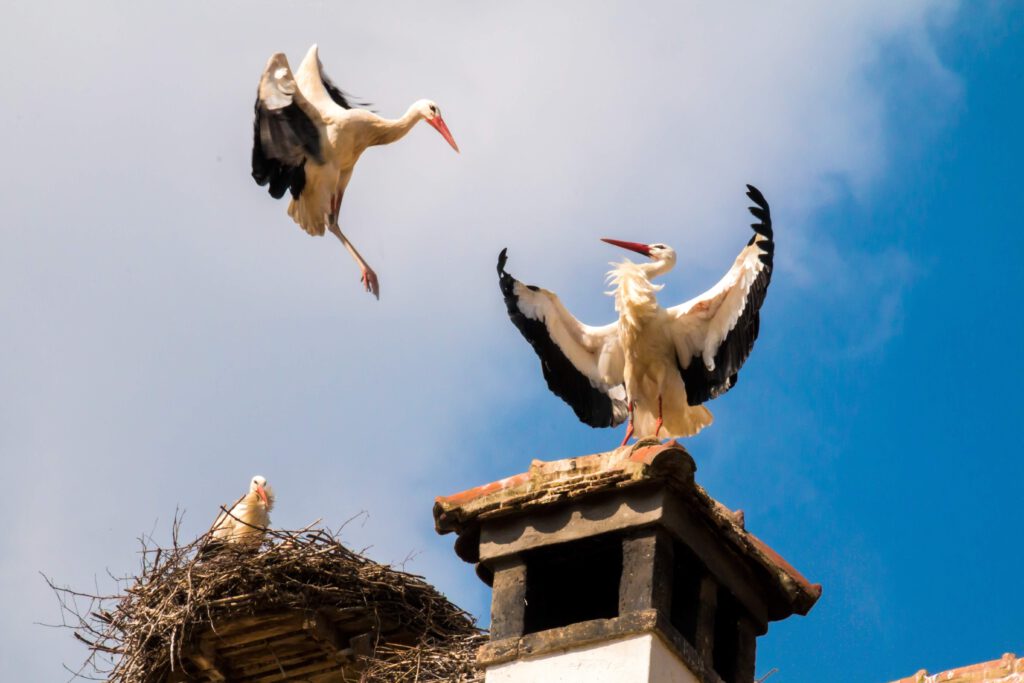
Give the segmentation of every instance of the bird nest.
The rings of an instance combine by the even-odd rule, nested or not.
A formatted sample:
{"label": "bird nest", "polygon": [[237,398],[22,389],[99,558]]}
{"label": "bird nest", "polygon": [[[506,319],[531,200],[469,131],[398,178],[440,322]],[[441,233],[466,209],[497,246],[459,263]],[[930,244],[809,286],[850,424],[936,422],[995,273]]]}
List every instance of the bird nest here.
{"label": "bird nest", "polygon": [[77,675],[84,678],[100,677],[113,683],[148,683],[183,681],[314,681],[318,683],[406,681],[455,681],[465,683],[482,679],[474,667],[476,649],[486,638],[467,613],[454,605],[422,578],[372,561],[344,546],[335,533],[323,528],[270,532],[258,550],[242,551],[230,546],[213,551],[209,533],[188,544],[178,544],[176,523],[172,548],[155,547],[144,539],[139,576],[118,579],[118,595],[91,595],[51,584],[60,599],[65,624],[91,651]]}

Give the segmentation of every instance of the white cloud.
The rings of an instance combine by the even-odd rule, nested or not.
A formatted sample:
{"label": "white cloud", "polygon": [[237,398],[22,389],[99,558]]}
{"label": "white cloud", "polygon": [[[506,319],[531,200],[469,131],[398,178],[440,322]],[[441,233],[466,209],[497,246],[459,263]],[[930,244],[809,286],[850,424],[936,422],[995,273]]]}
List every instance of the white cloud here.
{"label": "white cloud", "polygon": [[[298,526],[320,516],[332,525],[365,508],[371,518],[345,533],[379,559],[401,561],[411,549],[423,551],[411,566],[479,612],[485,595],[431,528],[430,499],[525,466],[531,454],[512,453],[488,440],[508,401],[548,400],[533,363],[503,315],[492,270],[498,249],[509,245],[515,274],[561,292],[571,309],[594,323],[611,318],[611,303],[600,294],[609,251],[595,239],[603,235],[671,242],[683,256],[663,295],[680,300],[713,282],[747,238],[743,182],[758,183],[772,202],[786,247],[781,274],[795,276],[808,253],[828,253],[831,238],[808,219],[841,192],[868,193],[887,165],[889,83],[877,65],[893,49],[912,65],[910,85],[955,101],[956,82],[935,54],[931,32],[951,19],[958,3],[945,1],[815,3],[809,1],[747,5],[546,4],[349,6],[315,2],[286,8],[268,1],[202,4],[20,3],[1,29],[5,65],[4,188],[0,253],[0,441],[7,477],[1,577],[18,588],[0,635],[14,653],[0,664],[6,679],[51,679],[82,653],[66,636],[27,626],[32,620],[52,621],[55,610],[36,570],[82,585],[109,566],[117,573],[133,567],[134,537],[151,528],[166,529],[178,503],[188,510],[186,530],[195,532],[258,471],[270,477],[279,493],[278,523]],[[315,39],[333,79],[393,116],[419,96],[437,99],[464,153],[458,157],[426,126],[392,148],[371,150],[359,164],[342,212],[345,229],[382,276],[383,298],[379,305],[358,290],[355,268],[334,241],[306,238],[247,176],[252,96],[266,56],[282,48],[296,60]],[[899,299],[885,305],[898,322]],[[805,264],[805,283],[821,274]]]}

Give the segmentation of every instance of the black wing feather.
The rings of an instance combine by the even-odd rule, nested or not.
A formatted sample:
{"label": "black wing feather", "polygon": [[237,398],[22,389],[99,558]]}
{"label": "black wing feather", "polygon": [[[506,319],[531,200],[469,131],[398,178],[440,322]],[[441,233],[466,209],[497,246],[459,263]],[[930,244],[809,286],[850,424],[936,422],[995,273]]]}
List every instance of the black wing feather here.
{"label": "black wing feather", "polygon": [[258,185],[269,185],[268,192],[275,198],[281,198],[288,189],[296,199],[301,193],[306,181],[304,167],[305,161],[310,158],[321,163],[319,128],[293,97],[294,90],[282,88],[265,74],[258,91],[254,109],[254,135],[252,155],[252,176]]}
{"label": "black wing feather", "polygon": [[[286,190],[290,190],[293,197],[299,196],[305,184],[304,156],[296,162],[292,154],[282,154],[286,159],[275,156],[275,152],[280,153],[279,148],[287,144],[302,150],[310,157],[319,161],[319,133],[314,124],[294,102],[286,107],[276,110],[267,109],[257,98],[255,106],[254,125],[254,138],[252,154],[252,177],[259,186],[269,185],[269,193],[275,198],[281,198]],[[283,140],[265,145],[264,140]]]}
{"label": "black wing feather", "polygon": [[333,101],[340,106],[346,109],[358,108],[367,109],[371,106],[369,103],[358,102],[354,100],[353,96],[345,92],[333,83],[330,78],[325,75],[321,68],[321,80],[328,94]]}
{"label": "black wing feather", "polygon": [[[497,267],[499,278],[499,286],[504,298],[510,319],[530,344],[540,359],[544,377],[550,390],[565,401],[583,423],[593,427],[611,427],[622,423],[627,412],[625,402],[613,398],[594,385],[589,378],[577,369],[552,339],[544,322],[527,317],[518,307],[518,298],[513,288],[517,281],[503,269],[507,259],[507,249],[503,249],[499,256]],[[538,288],[529,286],[533,291]]]}
{"label": "black wing feather", "polygon": [[759,311],[765,299],[772,273],[774,248],[772,224],[769,205],[760,191],[752,185],[747,185],[747,196],[757,205],[749,208],[750,213],[760,221],[751,225],[755,233],[748,244],[753,244],[759,235],[766,239],[757,242],[758,246],[766,252],[758,257],[765,266],[751,285],[743,312],[732,329],[722,341],[714,357],[715,370],[709,371],[698,354],[693,357],[685,369],[677,357],[679,370],[684,382],[689,405],[696,406],[724,394],[736,384],[739,370],[751,352],[759,331]]}

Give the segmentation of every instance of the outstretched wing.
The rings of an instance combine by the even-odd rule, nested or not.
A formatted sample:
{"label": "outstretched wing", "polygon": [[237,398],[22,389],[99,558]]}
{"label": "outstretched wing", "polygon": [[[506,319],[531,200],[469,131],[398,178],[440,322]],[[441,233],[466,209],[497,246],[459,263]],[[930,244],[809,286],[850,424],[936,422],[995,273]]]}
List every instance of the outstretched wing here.
{"label": "outstretched wing", "polygon": [[[503,248],[498,260],[499,284],[510,318],[539,356],[544,376],[551,391],[568,403],[582,422],[594,427],[616,426],[627,419],[628,412],[622,380],[624,356],[616,331],[616,323],[596,328],[582,324],[568,312],[554,293],[518,281],[503,269],[508,256]],[[610,379],[612,384],[601,378]]]}
{"label": "outstretched wing", "polygon": [[305,185],[305,161],[309,158],[321,163],[320,127],[302,106],[303,100],[285,56],[278,52],[271,57],[261,78],[255,105],[253,150],[252,155],[252,176],[259,186],[269,185],[269,193],[275,198],[281,198],[287,189],[297,199]]}
{"label": "outstretched wing", "polygon": [[370,105],[356,100],[350,95],[337,86],[325,73],[319,55],[318,45],[314,44],[310,47],[296,71],[303,88],[302,92],[316,108],[322,112],[330,111],[329,100],[345,110],[357,108],[369,109]]}
{"label": "outstretched wing", "polygon": [[356,101],[352,95],[343,91],[325,74],[321,68],[320,73],[322,83],[330,98],[337,104],[345,109],[351,109],[355,108],[368,109],[372,106],[368,103]]}
{"label": "outstretched wing", "polygon": [[672,319],[672,332],[677,354],[677,360],[690,405],[698,405],[725,393],[735,384],[739,370],[749,355],[759,331],[759,310],[764,300],[772,273],[774,246],[770,209],[764,197],[757,188],[747,184],[747,196],[756,204],[748,209],[759,222],[751,225],[755,233],[727,273],[714,287],[703,294],[668,310]]}

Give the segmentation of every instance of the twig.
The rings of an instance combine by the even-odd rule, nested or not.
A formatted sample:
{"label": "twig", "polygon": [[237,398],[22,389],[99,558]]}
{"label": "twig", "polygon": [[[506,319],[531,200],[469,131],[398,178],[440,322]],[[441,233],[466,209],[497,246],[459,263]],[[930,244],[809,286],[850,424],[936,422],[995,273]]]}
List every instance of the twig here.
{"label": "twig", "polygon": [[[180,510],[172,524],[172,543],[168,549],[155,544],[152,533],[140,538],[140,565],[137,577],[116,577],[107,571],[118,590],[114,594],[88,593],[60,586],[46,575],[42,576],[58,599],[62,623],[54,627],[69,628],[90,653],[73,678],[86,679],[88,670],[113,683],[139,683],[159,679],[171,670],[179,670],[201,634],[242,616],[293,610],[326,610],[333,614],[357,614],[375,624],[374,657],[363,660],[367,683],[396,680],[443,681],[476,681],[475,652],[483,637],[469,616],[419,577],[372,561],[342,545],[336,532],[318,526],[320,519],[298,530],[266,530],[263,546],[251,551],[227,544],[215,554],[204,554],[213,534],[209,531],[187,544],[180,541]],[[420,634],[419,644],[401,647],[391,646],[381,628],[382,624],[400,624],[403,634]]]}

